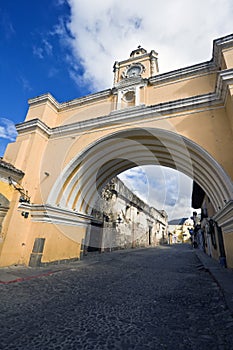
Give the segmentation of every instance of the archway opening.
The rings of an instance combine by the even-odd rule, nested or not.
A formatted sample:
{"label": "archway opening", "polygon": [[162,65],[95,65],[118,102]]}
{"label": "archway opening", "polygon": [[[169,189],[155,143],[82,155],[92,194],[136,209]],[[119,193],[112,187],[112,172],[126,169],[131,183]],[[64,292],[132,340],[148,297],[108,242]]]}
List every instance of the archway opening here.
{"label": "archway opening", "polygon": [[[192,179],[185,175],[173,169],[157,165],[147,165],[145,166],[135,166],[112,179],[108,183],[99,193],[99,197],[92,210],[91,215],[100,222],[94,222],[92,226],[86,242],[88,252],[121,249],[174,243],[189,242],[190,235],[189,231],[193,226],[193,221],[191,217],[193,210],[191,207]],[[169,227],[169,222],[173,219],[178,222],[182,221],[182,228],[171,226],[174,232],[170,232]]]}
{"label": "archway opening", "polygon": [[[88,232],[88,221],[98,225],[102,225],[103,220],[95,220],[93,213],[96,204],[101,197],[101,192],[110,181],[118,175],[128,170],[150,165],[159,167],[165,169],[172,169],[187,176],[201,187],[210,200],[215,211],[220,212],[231,199],[233,191],[232,187],[232,183],[225,171],[208,152],[191,140],[174,132],[163,129],[149,129],[136,128],[115,132],[95,141],[91,144],[65,167],[54,185],[47,202],[51,207],[59,207],[59,215],[62,215],[62,209],[65,217],[70,212],[72,223],[77,219],[77,225],[83,224],[81,220],[86,220],[87,230]],[[129,217],[126,211],[120,215],[110,220],[116,226],[122,222],[117,220],[132,220],[132,216],[140,218],[141,204],[129,210]],[[132,241],[133,245],[137,244],[134,232],[136,232],[135,226],[131,226],[131,231],[133,235]],[[112,247],[112,241],[106,244]],[[135,221],[140,224],[140,219]],[[150,243],[153,237],[150,236]],[[169,199],[168,194],[165,199]]]}
{"label": "archway opening", "polygon": [[192,195],[193,179],[177,170],[159,165],[144,165],[146,166],[135,167],[119,174],[118,176],[123,182],[132,192],[143,200],[143,201],[159,210],[164,210],[167,212],[169,220],[185,217],[191,217],[193,210],[191,200]]}
{"label": "archway opening", "polygon": [[176,170],[186,175],[195,181],[203,189],[210,199],[216,211],[220,210],[231,198],[232,194],[232,184],[230,179],[218,163],[202,148],[190,140],[174,132],[161,129],[142,129],[137,128],[124,131],[117,132],[95,142],[90,146],[67,166],[57,180],[52,190],[48,199],[48,203],[55,205],[85,214],[90,214],[102,188],[108,183],[110,179],[125,171],[137,166],[152,165],[157,165]]}

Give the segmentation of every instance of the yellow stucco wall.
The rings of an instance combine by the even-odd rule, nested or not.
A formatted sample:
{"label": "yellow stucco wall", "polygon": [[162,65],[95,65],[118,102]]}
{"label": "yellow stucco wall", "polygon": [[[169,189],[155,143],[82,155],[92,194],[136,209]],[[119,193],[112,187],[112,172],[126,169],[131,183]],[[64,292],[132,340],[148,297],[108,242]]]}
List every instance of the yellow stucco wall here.
{"label": "yellow stucco wall", "polygon": [[226,68],[228,69],[233,68],[233,50],[232,48],[228,48],[228,49],[223,50],[223,56]]}
{"label": "yellow stucco wall", "polygon": [[216,73],[212,73],[210,74],[206,74],[198,76],[190,77],[164,83],[159,82],[154,86],[149,86],[146,91],[146,95],[147,97],[145,101],[147,105],[151,105],[177,100],[183,98],[191,97],[207,93],[214,91],[216,82]]}
{"label": "yellow stucco wall", "polygon": [[45,244],[42,259],[42,263],[48,263],[60,260],[67,260],[75,258],[79,259],[82,240],[84,239],[86,230],[85,226],[52,225],[53,224],[45,223],[31,222],[30,214],[26,220],[21,214],[22,211],[17,210],[12,217],[7,234],[2,244],[2,249],[0,259],[0,266],[9,266],[15,264],[24,265],[28,265],[33,248],[33,245],[36,238],[45,238]]}

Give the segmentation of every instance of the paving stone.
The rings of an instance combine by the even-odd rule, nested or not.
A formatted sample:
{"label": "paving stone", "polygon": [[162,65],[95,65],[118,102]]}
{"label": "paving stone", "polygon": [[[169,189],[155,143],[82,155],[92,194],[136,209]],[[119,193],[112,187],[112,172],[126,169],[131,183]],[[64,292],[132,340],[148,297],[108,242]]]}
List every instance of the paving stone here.
{"label": "paving stone", "polygon": [[226,304],[221,289],[206,269],[197,269],[200,263],[193,249],[187,245],[170,246],[117,252],[100,255],[97,260],[90,264],[72,264],[71,268],[58,273],[18,283],[0,286],[1,303],[0,308],[1,335],[0,340],[0,348],[4,350],[47,350],[109,350],[137,350],[164,349],[169,350],[180,349],[203,350],[208,349],[215,350],[233,350],[233,320],[232,315]]}

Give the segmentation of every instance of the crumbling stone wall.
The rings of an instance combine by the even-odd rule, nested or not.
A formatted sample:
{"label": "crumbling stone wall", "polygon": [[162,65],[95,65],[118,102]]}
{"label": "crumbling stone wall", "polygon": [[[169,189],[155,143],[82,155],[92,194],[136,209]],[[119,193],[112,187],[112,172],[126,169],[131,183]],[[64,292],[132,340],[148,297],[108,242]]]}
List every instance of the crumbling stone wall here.
{"label": "crumbling stone wall", "polygon": [[95,250],[104,251],[110,251],[114,249],[122,249],[132,247],[147,246],[151,245],[154,246],[158,244],[167,242],[168,226],[166,211],[160,211],[150,206],[144,202],[129,189],[124,184],[119,178],[115,177],[108,183],[102,191],[101,197],[97,202],[91,214],[97,219],[101,220],[102,224],[93,224],[90,233],[89,238],[87,243],[89,251]]}

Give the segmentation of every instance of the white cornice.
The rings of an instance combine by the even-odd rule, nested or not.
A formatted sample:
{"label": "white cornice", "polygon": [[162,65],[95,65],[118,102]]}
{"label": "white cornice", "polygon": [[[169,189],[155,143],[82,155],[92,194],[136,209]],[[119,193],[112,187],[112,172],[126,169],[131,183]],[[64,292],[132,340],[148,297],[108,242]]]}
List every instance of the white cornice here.
{"label": "white cornice", "polygon": [[83,214],[70,210],[63,208],[52,206],[47,204],[43,205],[35,204],[21,203],[18,208],[21,211],[27,211],[30,213],[31,221],[36,222],[43,222],[63,225],[76,226],[88,226],[91,222],[95,222],[101,224],[102,222],[88,215]]}
{"label": "white cornice", "polygon": [[213,45],[213,50],[212,59],[217,67],[220,68],[222,65],[222,53],[221,55],[222,50],[226,49],[230,47],[233,47],[233,34],[231,34],[224,37],[214,40]]}
{"label": "white cornice", "polygon": [[110,89],[99,92],[79,98],[66,102],[60,104],[59,112],[60,111],[68,108],[75,107],[87,103],[96,102],[97,100],[101,100],[107,98],[112,95],[112,90]]}
{"label": "white cornice", "polygon": [[192,76],[196,76],[200,75],[213,73],[217,71],[216,66],[214,62],[213,61],[209,61],[207,62],[206,62],[190,66],[172,71],[161,74],[159,74],[149,78],[148,80],[151,85],[154,85],[160,83],[164,83],[172,81],[176,81],[176,82],[184,78],[186,78]]}
{"label": "white cornice", "polygon": [[144,79],[141,77],[135,77],[131,78],[126,78],[121,80],[116,84],[114,89],[113,90],[113,94],[115,89],[116,91],[123,88],[128,87],[139,86],[137,85],[143,86],[147,85],[148,81],[148,79]]}
{"label": "white cornice", "polygon": [[51,129],[44,123],[39,119],[34,119],[16,125],[16,129],[19,134],[22,133],[31,132],[35,130],[36,129],[40,130],[43,133],[48,137],[51,135]]}
{"label": "white cornice", "polygon": [[218,98],[221,98],[224,104],[227,96],[227,89],[229,85],[233,84],[233,69],[227,69],[229,70],[221,71],[220,71],[218,76],[216,88],[216,95],[220,97]]}
{"label": "white cornice", "polygon": [[49,103],[56,108],[56,110],[59,110],[60,103],[49,93],[44,94],[30,99],[28,101],[29,106],[37,105],[38,104],[50,102]]}
{"label": "white cornice", "polygon": [[97,100],[101,100],[106,98],[110,96],[112,93],[112,89],[102,91],[82,97],[69,101],[61,103],[58,102],[50,93],[44,94],[28,100],[29,107],[30,106],[37,105],[37,104],[46,103],[48,102],[59,112],[66,109],[79,106],[84,104],[87,103],[96,102]]}

